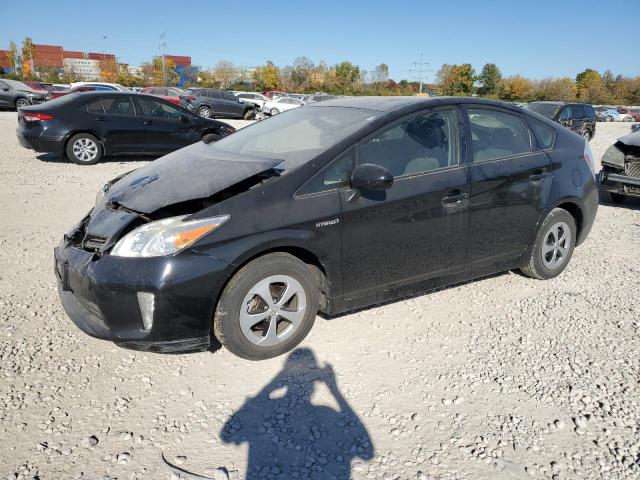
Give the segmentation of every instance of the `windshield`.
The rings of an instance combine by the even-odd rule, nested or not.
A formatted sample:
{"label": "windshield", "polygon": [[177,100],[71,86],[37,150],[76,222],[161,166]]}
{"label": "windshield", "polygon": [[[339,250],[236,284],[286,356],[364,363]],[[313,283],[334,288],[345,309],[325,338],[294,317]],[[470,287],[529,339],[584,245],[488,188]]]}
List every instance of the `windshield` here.
{"label": "windshield", "polygon": [[286,170],[300,166],[379,116],[380,112],[364,109],[337,107],[304,107],[291,110],[259,122],[217,142],[209,145],[212,149],[258,157],[284,160],[278,167]]}
{"label": "windshield", "polygon": [[561,106],[556,104],[534,103],[529,103],[523,108],[534,112],[551,119],[555,118]]}

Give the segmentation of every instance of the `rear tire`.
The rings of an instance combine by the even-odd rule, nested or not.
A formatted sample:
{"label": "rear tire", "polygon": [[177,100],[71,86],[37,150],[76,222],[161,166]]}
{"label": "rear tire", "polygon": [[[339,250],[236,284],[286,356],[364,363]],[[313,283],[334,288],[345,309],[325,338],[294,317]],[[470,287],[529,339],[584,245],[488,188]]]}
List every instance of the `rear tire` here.
{"label": "rear tire", "polygon": [[249,109],[244,113],[243,118],[246,120],[250,120],[255,119],[256,115],[256,111],[253,109]]}
{"label": "rear tire", "polygon": [[270,111],[270,115],[272,116],[276,115],[280,113],[278,109],[276,108],[272,108]]}
{"label": "rear tire", "polygon": [[210,118],[213,114],[213,112],[211,108],[207,106],[202,106],[198,109],[197,113],[200,117],[205,118]]}
{"label": "rear tire", "polygon": [[528,265],[520,268],[521,272],[530,277],[538,279],[550,279],[559,275],[567,266],[573,253],[577,232],[575,220],[571,214],[562,208],[555,208],[548,215],[540,226]]}
{"label": "rear tire", "polygon": [[293,349],[305,338],[312,327],[318,310],[319,300],[319,289],[317,279],[307,265],[290,254],[280,252],[267,254],[252,261],[240,269],[229,281],[219,299],[214,316],[213,327],[216,338],[231,352],[240,357],[251,360],[261,360],[275,357]]}
{"label": "rear tire", "polygon": [[97,138],[90,134],[86,133],[81,133],[73,136],[68,142],[66,148],[66,154],[68,159],[72,162],[79,165],[93,165],[99,162],[103,156],[103,150],[101,145]]}
{"label": "rear tire", "polygon": [[31,105],[27,98],[18,98],[15,102],[15,107],[18,108],[22,108]]}

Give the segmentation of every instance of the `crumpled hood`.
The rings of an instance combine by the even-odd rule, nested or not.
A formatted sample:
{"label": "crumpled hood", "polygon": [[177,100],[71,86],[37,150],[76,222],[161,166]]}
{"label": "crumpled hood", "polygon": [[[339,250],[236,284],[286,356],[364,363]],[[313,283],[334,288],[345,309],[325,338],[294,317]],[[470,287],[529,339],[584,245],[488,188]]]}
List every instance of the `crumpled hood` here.
{"label": "crumpled hood", "polygon": [[111,186],[106,194],[107,202],[116,203],[136,212],[148,214],[167,206],[191,200],[207,198],[248,178],[268,170],[278,165],[282,161],[247,156],[218,150],[213,146],[199,142],[195,144],[167,155],[124,176]]}
{"label": "crumpled hood", "polygon": [[619,138],[618,141],[628,146],[640,147],[640,132],[635,132],[630,134],[629,134]]}

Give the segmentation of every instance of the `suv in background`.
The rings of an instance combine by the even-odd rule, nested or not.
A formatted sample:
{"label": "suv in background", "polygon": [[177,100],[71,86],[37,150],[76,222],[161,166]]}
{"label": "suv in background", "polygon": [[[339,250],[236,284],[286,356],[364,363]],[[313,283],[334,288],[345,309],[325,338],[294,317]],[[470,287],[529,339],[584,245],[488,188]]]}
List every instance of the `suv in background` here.
{"label": "suv in background", "polygon": [[530,102],[524,108],[546,117],[566,127],[582,136],[589,142],[595,136],[596,124],[596,115],[593,106],[589,104],[577,103],[557,102],[542,101],[538,102]]}
{"label": "suv in background", "polygon": [[200,116],[206,118],[214,117],[231,118],[242,118],[248,120],[255,118],[256,114],[256,110],[255,105],[241,102],[233,93],[224,90],[216,89],[208,89],[188,89],[180,98],[181,100],[180,105],[190,110],[195,112]]}

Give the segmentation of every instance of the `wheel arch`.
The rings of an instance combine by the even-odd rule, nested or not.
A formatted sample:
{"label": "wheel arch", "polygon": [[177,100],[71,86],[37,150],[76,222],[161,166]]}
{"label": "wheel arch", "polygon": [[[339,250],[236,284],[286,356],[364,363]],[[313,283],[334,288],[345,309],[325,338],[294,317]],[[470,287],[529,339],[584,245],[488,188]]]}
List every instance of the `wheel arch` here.
{"label": "wheel arch", "polygon": [[104,139],[94,131],[87,129],[78,129],[80,130],[75,130],[68,133],[65,138],[63,144],[63,152],[67,152],[66,151],[68,144],[72,137],[78,134],[84,133],[89,134],[96,138],[100,144],[104,155],[106,155],[107,151]]}

